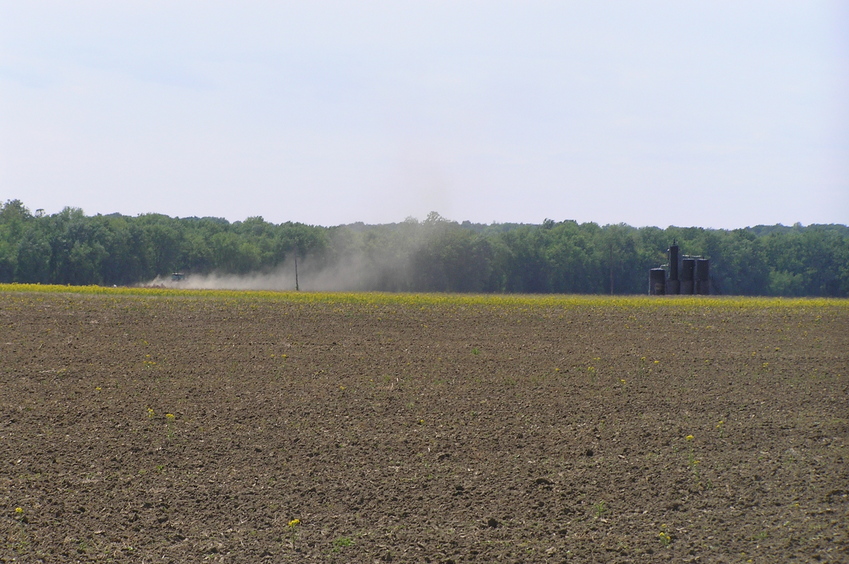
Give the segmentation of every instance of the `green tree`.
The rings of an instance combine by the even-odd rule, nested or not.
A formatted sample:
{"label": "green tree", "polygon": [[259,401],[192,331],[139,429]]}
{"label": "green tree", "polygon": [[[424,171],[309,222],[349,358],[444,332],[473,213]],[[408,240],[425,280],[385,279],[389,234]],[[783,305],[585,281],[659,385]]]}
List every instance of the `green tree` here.
{"label": "green tree", "polygon": [[35,225],[24,234],[17,248],[17,270],[15,281],[26,283],[50,283],[50,271],[51,249],[49,238],[41,225]]}
{"label": "green tree", "polygon": [[0,282],[15,282],[18,263],[18,245],[32,217],[29,211],[19,199],[6,201],[0,208]]}

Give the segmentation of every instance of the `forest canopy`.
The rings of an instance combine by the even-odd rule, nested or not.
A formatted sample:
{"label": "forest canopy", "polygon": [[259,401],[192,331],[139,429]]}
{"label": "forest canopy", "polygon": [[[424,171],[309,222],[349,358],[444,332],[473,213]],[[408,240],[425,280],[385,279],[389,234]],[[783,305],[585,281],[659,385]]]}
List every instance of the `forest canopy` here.
{"label": "forest canopy", "polygon": [[667,247],[675,240],[683,253],[711,259],[711,285],[714,293],[745,295],[849,297],[849,227],[842,225],[762,225],[731,230],[680,227],[656,228],[546,220],[541,224],[479,224],[447,220],[434,211],[423,222],[411,218],[399,223],[376,225],[355,224],[327,227],[288,222],[274,225],[257,216],[235,222],[209,217],[174,218],[159,214],[144,214],[133,217],[117,214],[86,216],[82,209],[68,207],[55,214],[33,213],[19,200],[9,200],[0,206],[0,282],[88,285],[135,285],[177,272],[190,275],[290,277],[296,257],[301,269],[301,289],[436,292],[634,294],[647,293],[649,269],[665,264]]}

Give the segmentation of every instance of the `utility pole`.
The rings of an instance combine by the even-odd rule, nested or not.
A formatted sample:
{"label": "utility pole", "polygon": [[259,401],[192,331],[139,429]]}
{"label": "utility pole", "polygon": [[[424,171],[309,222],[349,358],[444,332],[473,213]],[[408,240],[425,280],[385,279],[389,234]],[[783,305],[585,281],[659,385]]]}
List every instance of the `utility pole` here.
{"label": "utility pole", "polygon": [[294,259],[295,277],[295,281],[296,291],[299,291],[298,267],[298,252],[297,245],[294,250]]}

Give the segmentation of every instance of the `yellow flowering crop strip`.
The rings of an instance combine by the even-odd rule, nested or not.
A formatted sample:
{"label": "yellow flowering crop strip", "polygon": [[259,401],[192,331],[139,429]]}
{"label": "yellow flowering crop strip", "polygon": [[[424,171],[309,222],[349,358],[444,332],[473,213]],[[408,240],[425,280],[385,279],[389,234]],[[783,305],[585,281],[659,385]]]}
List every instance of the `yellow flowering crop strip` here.
{"label": "yellow flowering crop strip", "polygon": [[609,307],[647,309],[675,308],[690,309],[737,309],[814,308],[836,307],[849,309],[849,299],[837,298],[782,298],[726,296],[626,296],[549,294],[545,295],[508,294],[381,293],[377,292],[307,292],[239,290],[208,290],[161,288],[47,285],[36,284],[0,284],[0,292],[61,293],[84,295],[129,296],[160,298],[207,298],[244,301],[274,301],[305,304],[360,304],[378,306],[407,306],[412,307],[453,306],[513,307],[520,309],[568,309],[584,307]]}

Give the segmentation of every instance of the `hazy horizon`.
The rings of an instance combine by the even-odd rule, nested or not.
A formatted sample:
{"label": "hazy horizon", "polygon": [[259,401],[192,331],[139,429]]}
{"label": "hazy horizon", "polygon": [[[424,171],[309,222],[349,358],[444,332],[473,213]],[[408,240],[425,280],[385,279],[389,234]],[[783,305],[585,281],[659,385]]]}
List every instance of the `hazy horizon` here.
{"label": "hazy horizon", "polygon": [[[437,210],[431,210],[439,215],[442,220],[463,225],[467,223],[478,226],[519,225],[539,226],[548,220],[559,222],[568,221],[574,221],[579,224],[588,223],[594,223],[602,227],[610,225],[626,225],[637,229],[646,227],[663,229],[670,228],[695,228],[724,230],[743,229],[761,226],[774,227],[772,226],[793,227],[797,226],[806,227],[817,225],[834,225],[847,226],[846,222],[813,223],[805,224],[800,222],[745,225],[719,228],[697,225],[634,225],[623,222],[613,223],[601,223],[591,219],[584,221],[567,218],[556,220],[547,217],[538,221],[522,222],[515,221],[477,222],[465,219],[442,217]],[[224,220],[231,224],[258,217],[267,222],[277,225],[288,222],[324,228],[361,226],[370,227],[397,225],[412,221],[419,223],[427,222],[427,216],[423,217],[408,216],[400,220],[377,223],[369,223],[357,220],[344,223],[331,225],[313,224],[306,223],[293,218],[280,222],[273,222],[260,215],[249,216],[242,219],[231,220],[225,217],[217,216],[201,216],[197,215],[175,216],[155,211],[145,212],[134,215],[121,213],[117,211],[113,212],[90,214],[83,209],[84,215],[89,216],[101,215],[105,216],[118,215],[126,217],[135,217],[146,214],[163,215],[176,219],[201,219]],[[63,206],[58,211],[50,213],[42,209],[31,209],[25,202],[21,201],[31,213],[42,212],[48,215],[54,215],[66,208],[81,209],[76,206]]]}

